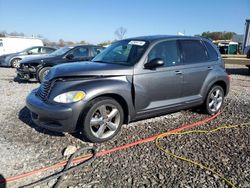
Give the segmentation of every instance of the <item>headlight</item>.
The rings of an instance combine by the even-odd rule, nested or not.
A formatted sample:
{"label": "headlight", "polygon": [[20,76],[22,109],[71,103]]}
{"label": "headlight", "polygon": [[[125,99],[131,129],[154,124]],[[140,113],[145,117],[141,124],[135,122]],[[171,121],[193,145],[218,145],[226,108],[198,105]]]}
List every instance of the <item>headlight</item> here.
{"label": "headlight", "polygon": [[76,102],[82,100],[85,96],[86,94],[82,91],[71,91],[69,92],[68,92],[61,94],[57,96],[53,99],[55,102],[62,103],[69,103]]}

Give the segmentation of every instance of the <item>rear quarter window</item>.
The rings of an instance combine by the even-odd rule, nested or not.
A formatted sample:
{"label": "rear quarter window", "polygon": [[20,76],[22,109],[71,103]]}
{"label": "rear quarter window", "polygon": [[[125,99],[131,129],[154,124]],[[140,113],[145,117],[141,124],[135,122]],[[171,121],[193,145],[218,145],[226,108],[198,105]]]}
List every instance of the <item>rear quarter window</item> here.
{"label": "rear quarter window", "polygon": [[204,42],[205,46],[206,46],[209,58],[209,60],[214,61],[218,60],[218,54],[214,48],[209,42],[205,41]]}
{"label": "rear quarter window", "polygon": [[205,47],[201,42],[200,40],[180,40],[180,45],[182,52],[183,58],[183,62],[186,63],[197,63],[204,62],[208,61],[208,56]]}

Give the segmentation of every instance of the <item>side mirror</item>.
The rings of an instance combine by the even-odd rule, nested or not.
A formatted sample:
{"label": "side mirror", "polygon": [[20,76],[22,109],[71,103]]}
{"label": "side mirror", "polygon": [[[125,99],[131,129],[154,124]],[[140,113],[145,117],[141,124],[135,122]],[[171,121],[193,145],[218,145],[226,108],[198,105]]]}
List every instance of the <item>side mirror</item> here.
{"label": "side mirror", "polygon": [[73,54],[67,54],[65,57],[66,59],[71,60],[75,57],[74,56]]}
{"label": "side mirror", "polygon": [[29,55],[34,54],[30,51],[28,51],[27,54]]}
{"label": "side mirror", "polygon": [[144,67],[148,69],[151,69],[165,65],[164,64],[164,60],[160,58],[157,58],[153,59],[145,64]]}

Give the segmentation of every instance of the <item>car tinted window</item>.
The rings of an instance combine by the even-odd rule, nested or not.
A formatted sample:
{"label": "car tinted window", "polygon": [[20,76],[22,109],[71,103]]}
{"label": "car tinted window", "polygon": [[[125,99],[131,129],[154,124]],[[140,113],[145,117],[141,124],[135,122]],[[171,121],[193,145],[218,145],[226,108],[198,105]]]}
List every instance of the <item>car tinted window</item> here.
{"label": "car tinted window", "polygon": [[53,56],[58,56],[62,55],[66,53],[72,49],[72,47],[64,47],[59,49],[58,49],[54,51],[54,52],[49,55]]}
{"label": "car tinted window", "polygon": [[40,53],[40,51],[38,47],[31,49],[27,52],[31,54],[36,54]]}
{"label": "car tinted window", "polygon": [[70,52],[70,54],[73,54],[74,58],[79,58],[88,56],[88,48],[84,47],[81,47],[77,48]]}
{"label": "car tinted window", "polygon": [[103,49],[103,48],[98,47],[94,47],[93,50],[93,55],[95,56],[100,53]]}
{"label": "car tinted window", "polygon": [[56,50],[53,49],[51,48],[42,48],[41,51],[41,53],[51,53]]}
{"label": "car tinted window", "polygon": [[206,46],[209,58],[209,60],[214,61],[218,60],[218,55],[215,49],[214,48],[209,42],[205,41],[204,42],[204,43]]}
{"label": "car tinted window", "polygon": [[105,49],[100,52],[92,61],[102,63],[106,63],[119,64],[131,66],[138,62],[148,47],[148,43],[147,41],[135,40],[122,40],[114,43]]}
{"label": "car tinted window", "polygon": [[164,60],[165,66],[171,66],[178,65],[180,62],[179,54],[177,46],[177,42],[174,40],[172,41],[168,41],[162,42],[153,47],[151,51],[149,52],[148,57],[148,62],[156,58],[160,58]]}
{"label": "car tinted window", "polygon": [[201,62],[208,61],[207,53],[205,49],[205,48],[201,42],[202,41],[196,40],[180,40],[180,45],[182,50],[183,58],[184,63],[197,63]]}

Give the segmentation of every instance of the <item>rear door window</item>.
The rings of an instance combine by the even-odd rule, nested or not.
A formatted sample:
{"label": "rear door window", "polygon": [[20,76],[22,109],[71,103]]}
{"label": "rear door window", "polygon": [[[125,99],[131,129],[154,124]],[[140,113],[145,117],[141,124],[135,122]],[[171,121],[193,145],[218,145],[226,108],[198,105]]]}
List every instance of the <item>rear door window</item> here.
{"label": "rear door window", "polygon": [[214,61],[218,60],[218,54],[214,48],[209,42],[205,41],[204,42],[205,46],[206,46],[209,58],[209,60]]}
{"label": "rear door window", "polygon": [[88,48],[84,47],[79,47],[75,49],[70,53],[73,54],[74,58],[80,58],[88,56],[89,52],[88,54],[89,51]]}
{"label": "rear door window", "polygon": [[40,48],[38,47],[36,47],[31,49],[27,52],[30,54],[39,54],[40,52]]}
{"label": "rear door window", "polygon": [[164,60],[164,65],[165,67],[178,65],[180,63],[179,52],[177,47],[177,43],[176,40],[173,40],[169,41],[165,41],[155,45],[149,53],[148,56],[148,62],[156,58],[160,58],[160,59]]}
{"label": "rear door window", "polygon": [[182,52],[183,58],[183,62],[186,63],[190,64],[191,63],[199,63],[208,61],[208,56],[205,47],[200,40],[180,40],[180,45]]}

